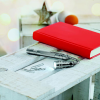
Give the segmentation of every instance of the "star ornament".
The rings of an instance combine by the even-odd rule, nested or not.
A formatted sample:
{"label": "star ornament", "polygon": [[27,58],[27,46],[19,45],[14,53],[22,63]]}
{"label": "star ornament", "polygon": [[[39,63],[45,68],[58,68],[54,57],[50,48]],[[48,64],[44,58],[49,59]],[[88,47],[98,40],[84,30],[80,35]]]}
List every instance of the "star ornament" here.
{"label": "star ornament", "polygon": [[47,10],[45,2],[44,1],[42,8],[43,9],[37,10],[34,11],[40,16],[39,21],[38,25],[39,24],[46,24],[44,23],[48,24],[51,24],[50,19],[50,17],[54,15],[55,13],[56,15],[56,12],[48,11]]}

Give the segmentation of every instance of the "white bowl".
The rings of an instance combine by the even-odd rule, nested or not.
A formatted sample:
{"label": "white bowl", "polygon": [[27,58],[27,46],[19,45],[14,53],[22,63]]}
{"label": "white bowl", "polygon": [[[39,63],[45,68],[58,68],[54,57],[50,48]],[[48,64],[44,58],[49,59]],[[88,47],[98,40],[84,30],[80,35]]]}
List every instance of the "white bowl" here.
{"label": "white bowl", "polygon": [[64,22],[65,22],[66,15],[67,16],[72,14],[70,13],[67,12],[67,11],[63,11],[56,14],[56,22],[61,22],[59,21]]}

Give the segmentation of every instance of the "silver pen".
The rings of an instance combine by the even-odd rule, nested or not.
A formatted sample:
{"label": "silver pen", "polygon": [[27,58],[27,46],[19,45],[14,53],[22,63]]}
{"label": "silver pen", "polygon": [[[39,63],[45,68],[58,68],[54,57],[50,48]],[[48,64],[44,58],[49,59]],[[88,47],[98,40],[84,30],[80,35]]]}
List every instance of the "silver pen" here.
{"label": "silver pen", "polygon": [[77,59],[69,56],[69,55],[55,52],[50,52],[38,50],[30,49],[29,48],[26,50],[27,54],[36,55],[42,56],[55,58],[60,59],[61,59],[65,60],[72,59],[77,61]]}

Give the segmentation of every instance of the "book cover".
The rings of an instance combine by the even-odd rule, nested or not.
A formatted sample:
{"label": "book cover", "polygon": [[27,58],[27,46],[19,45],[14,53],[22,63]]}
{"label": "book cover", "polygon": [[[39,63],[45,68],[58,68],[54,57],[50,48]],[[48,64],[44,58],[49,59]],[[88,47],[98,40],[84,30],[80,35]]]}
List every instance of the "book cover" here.
{"label": "book cover", "polygon": [[80,28],[79,27],[68,24],[62,22],[58,22],[58,23],[53,24],[46,27],[38,30],[34,32],[33,33],[33,39],[50,45],[66,51],[79,55],[83,57],[89,58],[89,59],[94,57],[98,55],[99,53],[100,55],[100,34],[96,32],[91,31],[86,29]]}

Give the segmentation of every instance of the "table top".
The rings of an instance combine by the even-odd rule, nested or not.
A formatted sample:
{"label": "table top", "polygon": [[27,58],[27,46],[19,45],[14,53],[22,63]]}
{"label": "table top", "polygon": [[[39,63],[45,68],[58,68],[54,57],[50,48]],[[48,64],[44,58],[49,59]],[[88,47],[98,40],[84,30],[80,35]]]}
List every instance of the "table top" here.
{"label": "table top", "polygon": [[[61,51],[61,53],[67,53],[67,54],[80,60],[80,62],[76,65],[75,66],[70,68],[60,69],[54,70],[53,67],[53,62],[57,59],[52,58],[48,58],[37,56],[30,55],[26,54],[26,50],[27,48],[31,48],[49,51],[57,51],[57,49],[53,47],[41,43],[37,43],[37,44],[32,45],[24,48],[15,53],[4,56],[0,58],[0,68],[7,68],[8,70],[9,71],[0,72],[0,85],[6,87],[15,91],[19,93],[30,97],[34,100],[39,100],[50,99],[58,95],[63,92],[79,83],[95,74],[100,71],[100,56],[94,57],[96,58],[90,59],[82,58],[78,56],[67,52]],[[40,70],[32,72],[25,71],[25,69],[28,70],[32,67],[37,67],[35,66],[43,67],[41,68],[46,68],[46,70]],[[99,28],[96,27],[95,30],[100,32]],[[99,27],[98,24],[97,26]]]}

